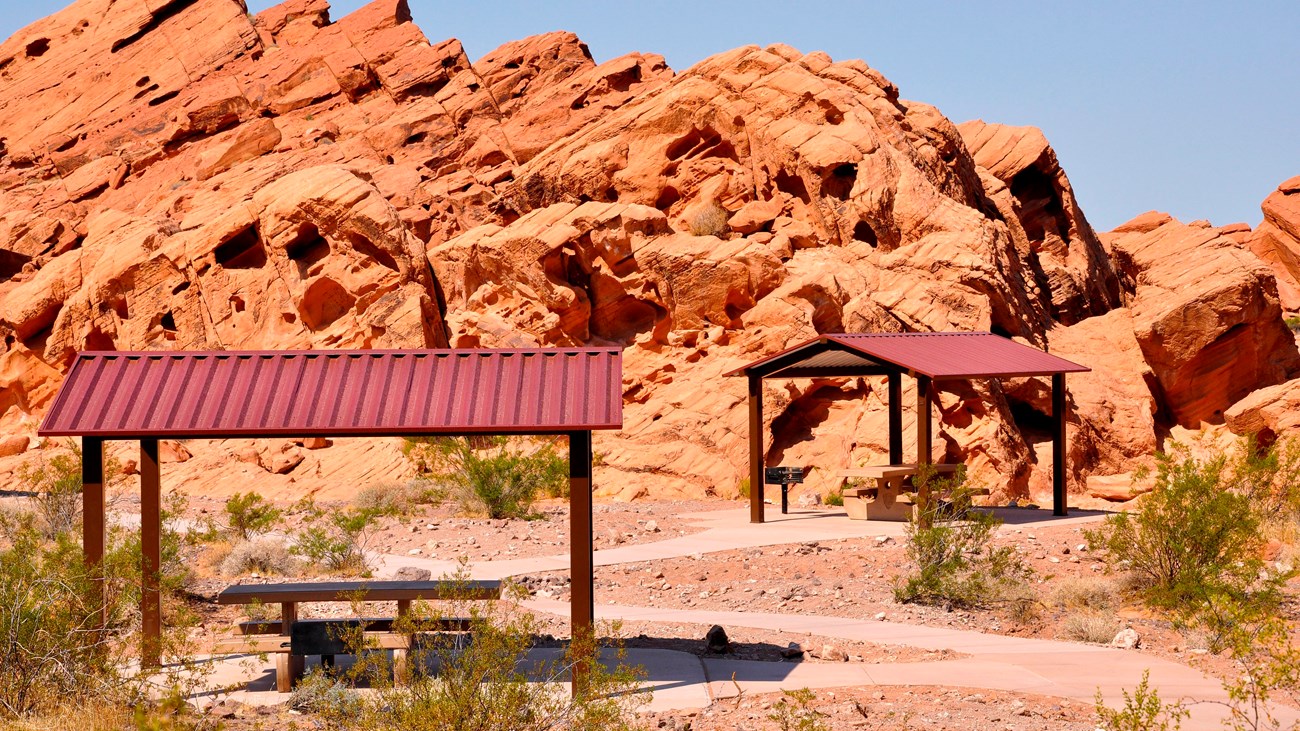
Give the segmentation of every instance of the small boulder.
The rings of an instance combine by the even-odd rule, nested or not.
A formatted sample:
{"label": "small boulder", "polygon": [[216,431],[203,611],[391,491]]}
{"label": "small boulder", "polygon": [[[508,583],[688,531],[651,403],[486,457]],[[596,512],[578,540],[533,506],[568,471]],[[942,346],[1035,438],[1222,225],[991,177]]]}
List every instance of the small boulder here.
{"label": "small boulder", "polygon": [[1128,627],[1118,632],[1112,640],[1109,646],[1124,649],[1136,649],[1140,647],[1141,642],[1139,634],[1132,627]]}
{"label": "small boulder", "polygon": [[723,627],[719,625],[713,625],[706,634],[705,640],[707,649],[710,653],[719,654],[727,652],[729,648],[729,639]]}
{"label": "small boulder", "polygon": [[303,461],[304,455],[300,452],[295,450],[287,452],[281,452],[274,455],[271,460],[270,470],[276,474],[287,474],[299,465]]}
{"label": "small boulder", "polygon": [[781,650],[780,653],[783,658],[791,659],[802,658],[805,652],[801,645],[796,642],[789,642],[787,647]]}
{"label": "small boulder", "polygon": [[796,501],[797,506],[801,508],[810,508],[815,507],[821,504],[821,498],[819,494],[815,493],[804,493],[799,495]]}
{"label": "small boulder", "polygon": [[392,578],[397,581],[426,581],[431,579],[431,570],[412,566],[404,566],[397,569]]}
{"label": "small boulder", "polygon": [[840,648],[832,644],[824,644],[819,654],[819,659],[828,662],[844,662],[848,660],[848,656],[846,652]]}
{"label": "small boulder", "polygon": [[27,450],[30,440],[28,436],[20,435],[16,435],[0,439],[0,457],[12,456],[21,454]]}

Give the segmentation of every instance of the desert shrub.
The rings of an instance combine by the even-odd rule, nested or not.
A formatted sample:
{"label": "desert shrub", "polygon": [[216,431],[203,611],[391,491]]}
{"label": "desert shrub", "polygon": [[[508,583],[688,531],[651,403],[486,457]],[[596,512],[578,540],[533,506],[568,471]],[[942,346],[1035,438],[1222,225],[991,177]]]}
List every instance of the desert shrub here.
{"label": "desert shrub", "polygon": [[702,207],[692,214],[688,222],[688,231],[695,236],[715,236],[720,237],[727,233],[729,215],[727,210],[718,204],[714,203]]}
{"label": "desert shrub", "polygon": [[260,494],[251,491],[247,493],[235,493],[225,503],[228,530],[233,538],[242,541],[249,541],[253,536],[271,530],[282,516],[282,511],[265,501]]}
{"label": "desert shrub", "polygon": [[1104,612],[1081,611],[1069,614],[1062,623],[1061,630],[1063,637],[1072,640],[1100,644],[1109,644],[1121,628],[1121,624],[1115,614]]}
{"label": "desert shrub", "polygon": [[844,506],[844,496],[842,492],[838,490],[832,490],[823,497],[823,503],[829,506]]}
{"label": "desert shrub", "polygon": [[[66,447],[68,451],[50,456],[43,456],[36,461],[22,466],[18,471],[19,484],[32,494],[33,505],[37,514],[41,519],[44,534],[47,539],[52,539],[59,534],[76,528],[80,521],[82,502],[82,473],[83,459],[80,444],[74,440],[68,440]],[[105,486],[110,486],[120,481],[122,477],[120,464],[115,460],[106,456],[104,467]]]}
{"label": "desert shrub", "polygon": [[97,629],[101,611],[111,627],[122,624],[129,608],[114,582],[105,586],[94,581],[97,577],[84,567],[80,547],[68,533],[61,534],[53,541],[46,541],[32,521],[16,535],[11,545],[0,553],[0,660],[0,717],[16,718],[51,709],[70,700],[95,698],[117,688],[118,680],[111,632]]}
{"label": "desert shrub", "polygon": [[[594,637],[580,637],[567,648],[539,661],[529,653],[541,629],[536,618],[511,601],[489,602],[452,600],[434,607],[418,601],[410,615],[398,621],[393,630],[422,637],[411,652],[403,682],[398,688],[390,685],[391,672],[382,653],[366,653],[367,643],[360,632],[342,638],[353,654],[361,653],[356,664],[334,676],[317,677],[290,702],[324,716],[333,726],[364,731],[399,728],[415,731],[529,731],[558,728],[590,731],[629,729],[636,726],[635,708],[648,699],[639,693],[641,672],[628,666],[617,642],[600,654],[606,662],[596,662],[599,650]],[[433,632],[439,619],[452,616],[470,618],[470,633]],[[579,665],[587,667],[586,681],[575,696],[561,682]],[[349,687],[357,680],[379,690],[360,694]],[[445,581],[466,578],[463,572]]]}
{"label": "desert shrub", "polygon": [[296,507],[304,512],[301,529],[293,534],[291,552],[302,557],[314,565],[329,571],[342,572],[353,572],[363,575],[369,575],[371,569],[366,551],[372,537],[376,519],[382,514],[374,510],[353,508],[327,510],[320,508],[309,497]]}
{"label": "desert shrub", "polygon": [[1021,590],[1031,572],[1012,547],[995,547],[990,540],[1001,522],[995,515],[974,508],[961,473],[947,480],[935,479],[933,471],[923,471],[914,479],[930,488],[932,497],[936,492],[947,492],[951,498],[946,502],[932,498],[918,504],[916,517],[906,528],[906,550],[911,569],[896,580],[894,595],[898,602],[967,607],[980,607],[1004,603],[1011,605],[1023,602],[1032,595]]}
{"label": "desert shrub", "polygon": [[1102,550],[1135,578],[1145,601],[1154,606],[1193,613],[1214,603],[1276,600],[1275,593],[1258,581],[1265,567],[1260,557],[1264,542],[1260,496],[1272,493],[1267,460],[1256,456],[1233,458],[1222,453],[1202,459],[1194,456],[1186,446],[1176,444],[1169,453],[1157,455],[1154,490],[1140,500],[1139,513],[1124,513],[1108,518],[1101,528],[1084,532],[1092,547]]}
{"label": "desert shrub", "polygon": [[235,545],[221,564],[222,574],[229,576],[239,576],[251,573],[288,576],[296,573],[299,563],[291,553],[283,540],[275,537],[261,536]]}
{"label": "desert shrub", "polygon": [[1190,714],[1180,703],[1166,703],[1161,700],[1157,691],[1149,687],[1149,671],[1144,671],[1143,678],[1131,696],[1127,691],[1123,692],[1124,704],[1119,710],[1108,708],[1104,703],[1099,690],[1095,697],[1095,711],[1101,728],[1107,731],[1167,731],[1180,729],[1182,720]]}
{"label": "desert shrub", "polygon": [[774,721],[781,731],[829,731],[829,726],[821,720],[825,715],[813,706],[816,699],[814,692],[807,688],[796,690],[783,690],[783,697],[773,707],[772,712],[767,715],[768,719]]}
{"label": "desert shrub", "polygon": [[1114,581],[1103,577],[1083,576],[1081,577],[1064,577],[1056,581],[1051,592],[1050,601],[1053,605],[1068,609],[1085,609],[1097,611],[1105,611],[1113,609],[1119,604],[1119,590]]}
{"label": "desert shrub", "polygon": [[437,437],[408,440],[407,453],[417,467],[449,487],[451,497],[464,512],[496,518],[533,518],[532,506],[539,492],[559,496],[567,494],[568,463],[549,442],[541,444],[502,436],[481,437]]}
{"label": "desert shrub", "polygon": [[401,483],[380,483],[366,486],[357,491],[352,500],[352,504],[356,509],[371,511],[380,515],[408,515],[417,505],[437,501],[439,492],[436,485],[429,480],[417,479]]}

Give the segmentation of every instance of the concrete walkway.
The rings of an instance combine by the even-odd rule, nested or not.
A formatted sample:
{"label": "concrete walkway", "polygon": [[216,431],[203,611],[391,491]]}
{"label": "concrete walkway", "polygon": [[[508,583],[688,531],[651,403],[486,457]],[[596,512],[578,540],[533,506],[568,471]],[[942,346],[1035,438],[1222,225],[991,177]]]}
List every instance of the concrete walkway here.
{"label": "concrete walkway", "polygon": [[[1218,729],[1228,710],[1218,703],[1228,699],[1219,682],[1189,667],[1134,651],[866,619],[710,610],[680,610],[597,603],[597,619],[673,623],[719,624],[789,633],[793,639],[809,635],[935,650],[952,650],[971,657],[934,662],[850,664],[743,661],[723,657],[702,659],[688,653],[643,649],[629,650],[630,662],[644,666],[655,709],[699,708],[737,693],[736,684],[748,695],[785,689],[883,685],[928,685],[1030,692],[1091,703],[1099,689],[1109,706],[1122,706],[1122,691],[1133,691],[1145,671],[1163,699],[1197,700],[1183,729]],[[772,509],[764,526],[749,524],[747,508],[696,513],[683,516],[703,529],[702,533],[595,552],[596,566],[659,560],[717,551],[804,542],[903,534],[906,524],[849,520],[841,511],[796,511],[784,516]],[[490,578],[569,569],[568,554],[470,563],[472,578]],[[1106,514],[1078,511],[1066,518],[1053,518],[1047,510],[997,509],[1009,528],[1096,523]],[[404,565],[428,569],[436,576],[453,572],[457,562],[406,556],[378,556],[378,576],[388,576]],[[571,608],[565,602],[537,599],[523,602],[529,609],[568,617]],[[240,699],[250,702],[279,702],[283,695],[253,692]],[[1287,724],[1300,719],[1300,711],[1276,707],[1279,719]],[[267,672],[244,665],[244,673]],[[262,678],[249,691],[267,683]]]}

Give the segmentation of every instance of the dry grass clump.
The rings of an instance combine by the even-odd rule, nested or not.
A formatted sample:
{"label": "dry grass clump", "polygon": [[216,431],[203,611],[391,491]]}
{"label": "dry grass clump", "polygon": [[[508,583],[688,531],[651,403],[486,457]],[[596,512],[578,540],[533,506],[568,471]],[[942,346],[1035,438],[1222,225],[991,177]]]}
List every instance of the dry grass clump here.
{"label": "dry grass clump", "polygon": [[1115,609],[1120,603],[1120,591],[1115,581],[1105,577],[1083,576],[1081,577],[1064,577],[1055,582],[1050,598],[1051,604],[1068,609],[1086,609],[1100,612]]}
{"label": "dry grass clump", "polygon": [[379,515],[408,515],[417,505],[435,501],[433,482],[418,479],[400,483],[380,483],[366,486],[357,491],[352,500],[352,505],[359,510],[373,512]]}
{"label": "dry grass clump", "polygon": [[287,576],[297,574],[300,562],[292,555],[282,539],[270,536],[262,536],[234,545],[221,563],[221,572],[227,576],[240,576],[252,573]]}
{"label": "dry grass clump", "polygon": [[1061,634],[1068,639],[1083,642],[1098,644],[1109,644],[1115,637],[1122,627],[1120,621],[1114,614],[1107,612],[1079,612],[1068,616],[1062,624]]}
{"label": "dry grass clump", "polygon": [[688,223],[688,231],[695,236],[714,236],[721,237],[729,231],[728,223],[729,214],[726,209],[715,203],[703,207],[692,214]]}

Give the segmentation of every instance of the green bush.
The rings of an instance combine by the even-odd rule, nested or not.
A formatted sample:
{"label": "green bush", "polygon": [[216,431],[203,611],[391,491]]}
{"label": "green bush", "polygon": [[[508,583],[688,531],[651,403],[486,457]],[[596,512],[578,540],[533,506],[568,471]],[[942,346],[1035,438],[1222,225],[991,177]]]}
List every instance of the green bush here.
{"label": "green bush", "polygon": [[501,436],[483,437],[443,437],[408,439],[407,454],[419,469],[450,488],[450,495],[464,512],[496,518],[533,518],[532,507],[539,493],[557,496],[568,495],[568,463],[550,443],[536,444]]}
{"label": "green bush", "polygon": [[[1025,603],[1031,597],[1023,588],[1031,572],[1012,547],[995,547],[990,540],[1001,522],[995,515],[974,508],[969,491],[963,487],[964,475],[959,474],[948,480],[935,479],[933,472],[923,471],[915,477],[919,486],[928,486],[932,498],[918,503],[916,519],[909,523],[906,533],[906,549],[910,570],[899,577],[894,586],[895,599],[900,602],[963,607],[980,607],[1003,603],[1017,605]],[[946,503],[934,498],[937,492],[951,495]],[[1022,616],[1029,608],[1013,606]]]}
{"label": "green bush", "polygon": [[1192,455],[1186,446],[1175,444],[1170,453],[1158,454],[1154,490],[1142,498],[1137,513],[1124,513],[1108,518],[1101,528],[1084,532],[1092,548],[1102,550],[1133,575],[1144,599],[1151,605],[1186,612],[1226,599],[1233,601],[1246,600],[1252,593],[1262,600],[1268,595],[1257,591],[1264,565],[1260,557],[1265,538],[1261,532],[1262,519],[1261,504],[1255,496],[1271,493],[1268,458],[1239,455],[1235,460],[1222,453],[1202,460]]}
{"label": "green bush", "polygon": [[368,576],[371,570],[367,553],[367,547],[373,535],[375,520],[383,514],[373,509],[359,509],[354,506],[344,509],[325,510],[316,505],[312,499],[308,498],[294,507],[304,512],[301,529],[293,534],[293,544],[289,551],[328,571],[352,573]]}
{"label": "green bush", "polygon": [[1180,729],[1182,720],[1190,714],[1180,703],[1164,703],[1156,690],[1149,687],[1149,671],[1144,671],[1143,678],[1131,696],[1127,691],[1123,691],[1124,705],[1119,710],[1111,709],[1104,705],[1100,690],[1096,695],[1095,710],[1102,729],[1106,731],[1167,731]]}
{"label": "green bush", "polygon": [[775,722],[781,731],[829,731],[829,727],[821,719],[826,715],[813,707],[817,697],[809,688],[803,688],[798,690],[782,690],[784,697],[779,700],[768,715],[768,719]]}
{"label": "green bush", "polygon": [[236,493],[225,502],[225,509],[229,532],[233,538],[242,541],[247,541],[256,535],[271,530],[282,516],[282,511],[265,501],[260,494],[251,491],[247,493]]}
{"label": "green bush", "polygon": [[837,490],[833,490],[824,497],[824,504],[830,506],[844,506],[844,496],[842,491]]}

